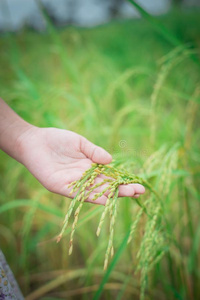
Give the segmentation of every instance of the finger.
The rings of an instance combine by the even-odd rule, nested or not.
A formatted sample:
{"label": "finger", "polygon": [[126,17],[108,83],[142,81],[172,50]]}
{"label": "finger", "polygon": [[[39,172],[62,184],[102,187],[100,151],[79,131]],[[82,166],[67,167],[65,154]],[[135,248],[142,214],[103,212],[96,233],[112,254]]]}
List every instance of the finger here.
{"label": "finger", "polygon": [[85,138],[82,137],[80,141],[80,151],[95,163],[103,164],[107,164],[111,162],[112,161],[112,157],[107,151],[100,147],[95,145],[89,141]]}
{"label": "finger", "polygon": [[119,196],[122,197],[132,197],[138,194],[139,194],[139,195],[144,193],[145,191],[145,189],[143,185],[139,184],[130,184],[126,185],[120,185],[119,188]]}

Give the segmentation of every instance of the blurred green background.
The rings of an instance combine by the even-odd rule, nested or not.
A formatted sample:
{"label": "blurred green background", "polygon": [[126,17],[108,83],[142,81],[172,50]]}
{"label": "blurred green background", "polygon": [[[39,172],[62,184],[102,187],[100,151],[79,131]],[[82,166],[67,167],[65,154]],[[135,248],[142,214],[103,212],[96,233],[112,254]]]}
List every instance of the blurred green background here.
{"label": "blurred green background", "polygon": [[[122,165],[130,171],[148,177],[162,197],[166,217],[171,225],[166,231],[169,237],[173,235],[166,253],[149,274],[149,287],[146,293],[146,299],[163,300],[167,299],[196,300],[200,298],[199,277],[199,243],[200,239],[199,204],[200,200],[199,187],[200,139],[199,118],[200,88],[199,84],[200,66],[199,54],[200,46],[200,10],[189,9],[185,11],[175,9],[163,16],[157,17],[155,24],[148,14],[140,19],[113,21],[107,24],[93,28],[80,28],[73,26],[58,29],[54,27],[46,14],[47,30],[41,34],[29,29],[24,29],[17,33],[5,33],[0,36],[0,96],[25,120],[37,126],[46,127],[59,127],[77,132],[110,152],[118,164]],[[61,228],[64,216],[68,208],[70,200],[46,191],[22,165],[0,152],[0,233],[1,247],[19,283],[24,295],[31,295],[26,299],[99,299],[99,294],[104,299],[139,299],[140,291],[139,274],[134,272],[137,265],[135,254],[137,239],[121,251],[106,277],[103,271],[103,261],[108,237],[109,223],[105,225],[101,235],[98,239],[95,234],[102,207],[86,203],[80,218],[76,234],[73,255],[68,257],[69,228],[64,239],[58,244],[54,241]],[[137,204],[131,198],[122,198],[120,203],[115,236],[116,250],[121,245],[137,210]],[[142,221],[137,233],[138,237],[144,233]],[[148,193],[142,196],[142,201],[148,197]]]}

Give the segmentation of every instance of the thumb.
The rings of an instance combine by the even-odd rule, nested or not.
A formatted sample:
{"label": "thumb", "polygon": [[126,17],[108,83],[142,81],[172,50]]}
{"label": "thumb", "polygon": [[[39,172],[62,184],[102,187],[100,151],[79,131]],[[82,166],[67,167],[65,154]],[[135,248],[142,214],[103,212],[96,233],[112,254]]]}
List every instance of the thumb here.
{"label": "thumb", "polygon": [[111,162],[112,161],[112,157],[107,151],[100,147],[95,145],[89,141],[85,138],[84,137],[81,141],[80,149],[83,154],[85,155],[95,163],[103,164],[107,164]]}

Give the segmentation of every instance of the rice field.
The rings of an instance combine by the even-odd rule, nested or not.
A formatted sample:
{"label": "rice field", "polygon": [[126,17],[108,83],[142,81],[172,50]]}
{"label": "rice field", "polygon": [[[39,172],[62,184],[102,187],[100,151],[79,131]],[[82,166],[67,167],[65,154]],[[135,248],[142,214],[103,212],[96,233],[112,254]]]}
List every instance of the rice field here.
{"label": "rice field", "polygon": [[[65,215],[69,208],[71,200],[45,190],[22,165],[0,152],[0,234],[1,246],[27,300],[40,299],[103,299],[188,300],[197,300],[200,296],[199,280],[200,275],[199,262],[200,223],[199,219],[200,203],[199,185],[200,141],[199,115],[200,91],[200,24],[199,11],[188,10],[184,12],[174,11],[153,21],[149,15],[141,11],[143,19],[134,20],[114,21],[108,24],[91,29],[71,27],[57,29],[48,21],[47,32],[38,33],[25,28],[19,33],[8,33],[0,35],[0,96],[25,120],[39,127],[56,127],[74,131],[84,136],[94,143],[104,148],[113,155],[114,165],[118,169],[122,168],[131,174],[135,174],[148,181],[159,196],[159,201],[149,190],[138,199],[121,198],[116,201],[118,205],[113,237],[114,251],[105,271],[103,267],[109,237],[110,217],[105,218],[99,237],[95,234],[105,207],[86,203],[82,206],[73,242],[73,253],[68,257],[70,235],[73,224],[72,216],[59,244],[55,242],[61,229]],[[144,213],[145,204],[149,207],[148,214]]]}

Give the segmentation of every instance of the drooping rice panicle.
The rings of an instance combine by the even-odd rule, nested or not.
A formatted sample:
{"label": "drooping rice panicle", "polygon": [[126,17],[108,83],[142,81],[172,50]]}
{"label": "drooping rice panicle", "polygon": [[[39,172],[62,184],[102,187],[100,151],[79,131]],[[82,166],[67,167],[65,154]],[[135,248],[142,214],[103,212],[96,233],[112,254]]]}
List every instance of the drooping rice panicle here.
{"label": "drooping rice panicle", "polygon": [[69,207],[67,214],[65,216],[64,223],[63,221],[63,226],[60,233],[57,238],[57,242],[59,242],[61,239],[66,228],[68,224],[69,219],[73,211],[75,205],[77,201],[80,201],[81,197],[81,191],[85,189],[84,184],[89,178],[93,172],[94,168],[95,170],[96,165],[93,165],[88,171],[84,173],[80,180],[81,181],[81,185],[79,190],[76,195],[72,200]]}
{"label": "drooping rice panicle", "polygon": [[142,209],[140,209],[135,218],[134,222],[133,222],[131,227],[129,236],[127,244],[128,243],[130,243],[133,238],[135,231],[140,220],[144,210]]}
{"label": "drooping rice panicle", "polygon": [[101,231],[102,226],[105,219],[105,217],[109,209],[109,207],[111,199],[115,192],[115,187],[112,187],[108,196],[104,210],[101,216],[99,224],[96,232],[96,233],[98,237]]}
{"label": "drooping rice panicle", "polygon": [[68,224],[69,219],[73,211],[74,207],[76,203],[77,202],[78,202],[81,197],[81,188],[79,191],[72,201],[71,200],[70,206],[64,220],[62,229],[60,233],[57,238],[57,242],[59,242],[61,239],[66,228]]}
{"label": "drooping rice panicle", "polygon": [[145,267],[141,270],[140,285],[140,300],[144,300],[145,296],[145,292],[147,285],[148,278],[147,275],[148,273],[147,266],[143,266]]}
{"label": "drooping rice panicle", "polygon": [[155,265],[159,262],[166,252],[166,250],[161,251],[160,253],[152,262],[148,267],[148,272],[152,270]]}
{"label": "drooping rice panicle", "polygon": [[[68,224],[69,219],[77,202],[80,202],[74,213],[74,220],[72,225],[72,229],[70,239],[69,254],[71,254],[73,249],[73,241],[74,235],[78,220],[80,212],[86,199],[90,196],[91,193],[95,193],[92,199],[95,203],[96,200],[107,192],[109,192],[105,206],[100,219],[96,234],[99,236],[103,224],[106,216],[109,211],[110,213],[110,220],[109,239],[105,256],[104,265],[104,269],[106,269],[108,265],[109,257],[114,255],[114,249],[113,245],[114,235],[114,226],[116,221],[119,189],[119,185],[124,185],[136,183],[142,184],[155,194],[157,200],[159,196],[150,184],[144,179],[133,174],[130,174],[125,170],[115,168],[109,165],[92,164],[92,167],[88,170],[86,170],[80,179],[71,183],[68,187],[72,187],[71,193],[78,191],[71,203],[68,211],[65,217],[64,224],[61,232],[58,237],[58,241],[60,240]],[[128,242],[130,242],[133,236],[136,229],[138,223],[141,217],[143,212],[152,220],[149,230],[155,227],[152,223],[156,223],[157,219],[155,215],[156,215],[154,210],[154,214],[148,212],[146,204],[147,204],[148,200],[143,204],[138,201],[136,198],[135,200],[141,208],[136,216],[135,220],[132,225]],[[105,178],[98,183],[94,184],[96,178],[102,174]],[[145,243],[148,242],[148,235],[145,235],[141,247],[144,247]],[[101,186],[101,191],[96,192]],[[150,251],[151,247],[147,248],[148,252]],[[140,250],[138,253],[138,257],[140,257]],[[147,250],[145,255],[148,256]],[[152,215],[154,216],[152,219]]]}
{"label": "drooping rice panicle", "polygon": [[[141,245],[136,257],[139,258],[140,258],[142,255],[144,259],[144,253],[146,253],[147,254],[150,244],[151,241],[153,241],[152,237],[152,233],[156,224],[160,210],[161,209],[159,205],[155,209],[153,218],[149,218],[147,223],[146,224],[145,233],[143,239],[141,243]],[[140,267],[140,265],[138,265],[138,270]]]}
{"label": "drooping rice panicle", "polygon": [[75,231],[79,216],[81,209],[85,200],[88,198],[90,191],[86,194],[86,189],[91,185],[93,184],[95,179],[99,174],[100,173],[96,172],[96,168],[94,171],[88,180],[89,181],[86,181],[82,188],[83,190],[81,195],[80,193],[80,203],[74,214],[74,221],[72,225],[72,229],[70,239],[69,255],[71,255],[73,248],[73,238]]}
{"label": "drooping rice panicle", "polygon": [[69,249],[69,255],[71,255],[73,248],[73,238],[75,231],[78,220],[78,217],[82,207],[83,203],[85,199],[85,189],[82,193],[80,203],[74,214],[74,221],[72,225],[72,230],[71,232],[69,246],[70,244]]}
{"label": "drooping rice panicle", "polygon": [[105,255],[104,266],[104,270],[106,270],[108,265],[109,256],[112,249],[112,254],[114,253],[113,248],[113,243],[114,231],[114,227],[116,219],[117,211],[117,204],[118,194],[119,192],[118,187],[116,187],[114,196],[112,201],[114,201],[113,212],[110,223],[110,232],[108,244],[107,249]]}

